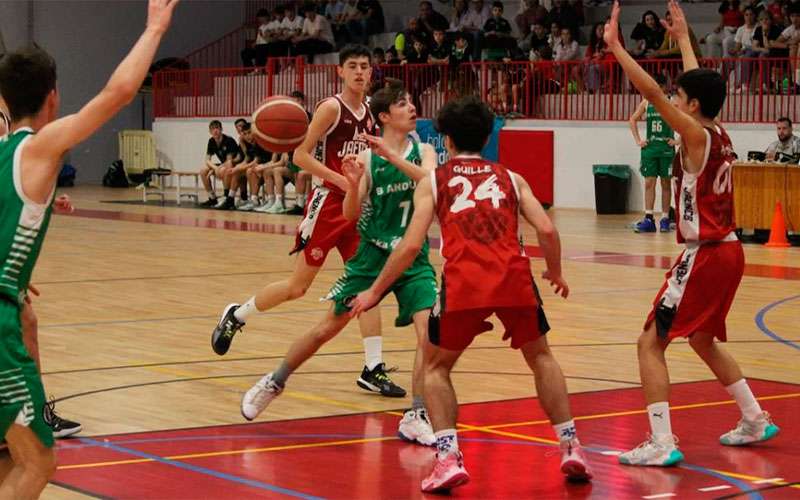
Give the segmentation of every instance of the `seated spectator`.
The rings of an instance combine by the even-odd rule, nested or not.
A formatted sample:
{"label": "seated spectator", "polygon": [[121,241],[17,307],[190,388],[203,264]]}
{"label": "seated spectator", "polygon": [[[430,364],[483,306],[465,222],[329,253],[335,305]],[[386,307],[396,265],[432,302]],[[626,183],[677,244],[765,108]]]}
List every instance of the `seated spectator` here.
{"label": "seated spectator", "polygon": [[577,41],[579,36],[579,29],[582,24],[578,14],[568,0],[559,0],[558,4],[554,6],[550,13],[550,20],[553,22],[557,22],[562,30],[565,28],[570,30],[573,40]]}
{"label": "seated spectator", "polygon": [[[578,43],[572,36],[572,32],[568,27],[563,27],[561,31],[561,39],[555,44],[553,61],[564,63],[580,60],[580,51]],[[570,89],[574,85],[577,92],[582,86],[582,80],[580,76],[580,70],[581,68],[579,64],[567,64],[563,66],[562,75],[562,80]]]}
{"label": "seated spectator", "polygon": [[385,25],[383,9],[378,0],[358,0],[355,7],[359,14],[348,22],[348,29],[351,36],[351,42],[359,43],[364,45],[368,45],[369,37],[374,34],[383,33],[385,30]]}
{"label": "seated spectator", "polygon": [[778,140],[770,144],[766,150],[766,157],[768,161],[780,160],[779,153],[794,158],[795,163],[800,156],[800,137],[793,135],[792,121],[787,117],[782,117],[777,120],[777,134]]}
{"label": "seated spectator", "polygon": [[454,96],[455,98],[473,94],[477,89],[478,79],[473,69],[469,64],[472,60],[471,48],[467,39],[467,34],[459,32],[455,34],[455,39],[448,62],[449,74],[452,75],[451,83]]}
{"label": "seated spectator", "polygon": [[[775,25],[772,21],[771,15],[767,11],[763,11],[759,16],[760,25],[754,29],[752,49],[759,58],[788,58],[789,54],[789,50],[785,44],[778,43],[778,39],[781,37],[782,31],[781,27]],[[760,70],[764,76],[765,85],[776,89],[782,79],[780,73],[785,69],[786,63],[783,61],[769,61],[763,63],[759,62]]]}
{"label": "seated spectator", "polygon": [[343,11],[345,4],[342,0],[329,0],[325,7],[324,15],[330,22],[333,25],[335,21]]}
{"label": "seated spectator", "polygon": [[473,60],[478,61],[481,59],[481,51],[482,29],[486,22],[490,16],[490,8],[484,4],[484,0],[471,0],[467,14],[463,20],[462,27],[459,33],[463,34],[471,47]]}
{"label": "seated spectator", "polygon": [[292,39],[301,34],[304,21],[303,17],[297,16],[293,7],[287,6],[283,8],[284,16],[278,31],[269,45],[270,57],[285,57],[289,55]]}
{"label": "seated spectator", "polygon": [[268,45],[271,40],[272,32],[277,25],[273,25],[273,21],[267,9],[260,9],[257,13],[257,23],[258,21],[257,35],[253,46],[244,48],[241,52],[241,57],[245,67],[250,67],[254,66],[263,67],[266,63],[268,56]]}
{"label": "seated spectator", "polygon": [[358,4],[357,0],[348,0],[343,9],[339,21],[344,28],[346,33],[345,42],[350,43],[354,42],[360,38],[360,21],[362,17],[361,13],[358,9]]}
{"label": "seated spectator", "polygon": [[508,56],[509,51],[516,46],[516,42],[511,33],[512,30],[511,25],[503,16],[504,7],[502,1],[494,1],[492,5],[492,16],[486,22],[483,27],[484,47],[488,49],[487,60],[496,61]]}
{"label": "seated spectator", "polygon": [[450,31],[457,32],[465,28],[464,21],[468,13],[467,2],[466,0],[454,0],[454,8],[451,17],[449,27]]}
{"label": "seated spectator", "polygon": [[[658,49],[647,53],[647,57],[651,58],[672,59],[681,59],[681,53],[677,41],[673,41],[668,33],[666,33],[662,44]],[[690,25],[688,28],[692,47],[695,54],[698,59],[702,59],[702,54],[696,37]],[[672,21],[670,12],[667,11],[664,18],[665,22],[670,25]]]}
{"label": "seated spectator", "polygon": [[[515,18],[515,22],[519,30],[521,40],[529,37],[533,27],[537,22],[543,25],[547,22],[548,14],[547,9],[541,5],[538,0],[521,0],[521,6],[522,10]],[[522,50],[528,50],[532,47],[527,47]]]}
{"label": "seated spectator", "polygon": [[789,13],[790,25],[782,31],[781,35],[777,40],[775,46],[785,46],[789,52],[788,56],[793,69],[794,82],[800,81],[800,71],[797,67],[798,44],[800,43],[800,4],[794,3],[789,6]]}
{"label": "seated spectator", "polygon": [[[743,13],[745,21],[743,25],[738,28],[734,38],[735,44],[731,52],[731,56],[737,56],[748,59],[758,57],[758,53],[753,50],[753,38],[756,27],[756,13],[754,7],[746,7]],[[740,62],[737,66],[736,79],[736,88],[741,92],[747,92],[749,89],[752,71],[752,65],[750,61],[745,60]]]}
{"label": "seated spectator", "polygon": [[665,31],[656,13],[652,10],[648,10],[643,14],[641,22],[636,25],[631,34],[631,39],[636,42],[635,47],[631,48],[630,53],[635,58],[641,58],[646,56],[648,52],[655,51],[661,47],[665,35]]}
{"label": "seated spectator", "polygon": [[561,39],[561,27],[559,23],[555,21],[553,21],[550,26],[550,30],[548,36],[548,43],[553,51],[556,45]]}
{"label": "seated spectator", "polygon": [[445,33],[443,30],[435,30],[433,33],[433,40],[429,48],[429,54],[428,63],[447,63],[451,52],[451,48],[450,44],[446,42]]}
{"label": "seated spectator", "polygon": [[531,36],[529,38],[529,60],[531,61],[552,60],[552,48],[548,41],[548,35],[545,26],[541,23],[535,23],[531,32]]}
{"label": "seated spectator", "polygon": [[613,55],[608,48],[603,38],[604,28],[604,23],[596,23],[594,26],[590,36],[590,41],[585,53],[585,73],[586,87],[590,93],[594,93],[598,91],[603,83],[603,76],[607,71],[608,62],[615,60]]}
{"label": "seated spectator", "polygon": [[349,36],[344,18],[344,12],[347,4],[342,0],[331,0],[327,7],[325,16],[329,20],[334,37],[336,46],[339,47],[345,44],[349,38]]}
{"label": "seated spectator", "polygon": [[428,34],[421,26],[418,18],[412,17],[407,20],[407,29],[397,34],[395,38],[394,47],[397,50],[398,54],[402,54],[404,60],[407,55],[412,49],[412,40],[416,38],[422,41],[426,46],[428,42]]}
{"label": "seated spectator", "polygon": [[424,41],[416,36],[412,38],[411,49],[406,51],[406,56],[405,63],[414,64],[426,64],[428,61],[428,57],[429,53]]}
{"label": "seated spectator", "polygon": [[705,42],[709,47],[709,58],[731,57],[731,49],[734,45],[735,34],[737,30],[744,22],[743,12],[740,9],[739,0],[723,0],[718,11],[720,15],[720,22],[713,32],[706,36]]}
{"label": "seated spectator", "polygon": [[[263,188],[264,194],[263,199],[263,203],[252,211],[263,213],[269,213],[274,208],[277,201],[273,171],[278,168],[285,167],[288,163],[288,153],[271,153],[271,157],[267,163],[262,163],[258,164],[252,169],[248,182],[263,183]],[[282,200],[280,205],[282,208]]]}
{"label": "seated spectator", "polygon": [[332,30],[328,21],[324,16],[318,15],[313,5],[307,5],[305,13],[306,15],[300,35],[292,39],[294,55],[305,55],[309,63],[313,63],[315,54],[329,53],[333,51],[335,42]]}
{"label": "seated spectator", "polygon": [[[213,207],[219,204],[217,200],[216,193],[212,190],[210,176],[215,176],[219,179],[224,179],[224,174],[225,170],[233,167],[234,160],[239,153],[239,146],[233,138],[224,134],[222,125],[219,120],[214,120],[209,123],[209,130],[210,138],[207,145],[206,152],[206,160],[200,171],[200,177],[204,187],[208,194],[208,199],[200,206]],[[229,186],[224,186],[224,194],[227,198]]]}
{"label": "seated spectator", "polygon": [[[248,173],[259,161],[264,162],[268,159],[267,153],[257,144],[252,136],[251,124],[243,120],[236,125],[241,129],[240,152],[240,161],[230,168],[225,170],[225,181],[229,187],[224,200],[219,203],[216,208],[223,210],[231,210],[240,205],[245,208],[251,204],[247,200],[246,180],[248,180]],[[251,198],[258,195],[259,184],[250,185]],[[242,187],[241,196],[236,192]],[[239,199],[243,202],[238,204]],[[252,210],[252,207],[246,209]]]}
{"label": "seated spectator", "polygon": [[397,65],[401,64],[403,60],[401,56],[402,53],[400,52],[394,46],[389,48],[386,52],[386,56],[387,60],[386,64],[391,65]]}
{"label": "seated spectator", "polygon": [[426,31],[427,35],[426,42],[432,39],[433,32],[436,30],[446,31],[449,27],[449,23],[446,17],[434,9],[432,3],[428,0],[424,0],[419,3],[419,24],[420,28]]}

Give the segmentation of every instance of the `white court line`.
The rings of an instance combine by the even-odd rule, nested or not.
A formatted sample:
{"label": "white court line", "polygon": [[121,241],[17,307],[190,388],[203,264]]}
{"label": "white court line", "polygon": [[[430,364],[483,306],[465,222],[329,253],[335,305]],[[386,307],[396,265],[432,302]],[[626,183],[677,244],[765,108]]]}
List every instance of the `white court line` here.
{"label": "white court line", "polygon": [[678,496],[674,493],[664,493],[660,494],[656,494],[652,495],[644,496],[642,498],[647,500],[654,499],[671,497]]}
{"label": "white court line", "polygon": [[762,480],[753,481],[753,484],[760,484],[773,483],[781,481],[785,478],[776,477],[778,478],[760,479]]}
{"label": "white court line", "polygon": [[720,486],[716,486],[701,488],[699,488],[698,491],[703,492],[709,492],[722,490],[726,489],[730,489],[732,487],[729,485],[718,485]]}
{"label": "white court line", "polygon": [[612,450],[608,451],[602,451],[601,454],[607,456],[618,456],[622,454],[623,452],[621,451]]}

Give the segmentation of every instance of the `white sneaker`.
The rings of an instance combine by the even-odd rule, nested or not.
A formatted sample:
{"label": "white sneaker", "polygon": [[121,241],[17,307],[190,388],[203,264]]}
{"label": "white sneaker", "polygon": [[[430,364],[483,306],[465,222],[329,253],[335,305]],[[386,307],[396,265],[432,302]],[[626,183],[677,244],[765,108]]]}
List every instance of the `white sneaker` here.
{"label": "white sneaker", "polygon": [[720,443],[729,446],[740,446],[771,439],[779,433],[780,429],[773,423],[769,413],[763,411],[755,421],[749,421],[744,418],[740,419],[736,428],[721,436]]}
{"label": "white sneaker", "polygon": [[426,409],[417,410],[409,409],[404,414],[399,424],[398,435],[403,441],[414,442],[427,446],[433,446],[437,442],[431,425],[428,419]]}
{"label": "white sneaker", "polygon": [[266,210],[266,213],[273,214],[280,214],[284,213],[286,209],[284,207],[283,202],[280,202],[276,201],[270,208]]}
{"label": "white sneaker", "polygon": [[570,440],[561,442],[560,445],[562,455],[561,466],[561,471],[566,475],[568,479],[575,481],[588,481],[593,477],[585,455],[577,438],[574,438]]}
{"label": "white sneaker", "polygon": [[272,207],[275,202],[274,200],[270,201],[266,201],[263,205],[254,209],[255,212],[264,213],[268,213],[268,210]]}
{"label": "white sneaker", "polygon": [[648,440],[644,442],[634,449],[624,453],[618,457],[620,463],[628,465],[653,466],[671,466],[683,461],[684,457],[677,447],[677,438],[673,436],[663,441],[657,440],[652,436],[648,434]]}
{"label": "white sneaker", "polygon": [[215,208],[221,208],[226,203],[227,199],[225,196],[221,196],[217,204],[216,203]]}
{"label": "white sneaker", "polygon": [[257,417],[269,404],[274,399],[282,393],[283,388],[272,380],[272,372],[263,377],[250,389],[244,395],[241,402],[241,413],[246,420],[251,421]]}
{"label": "white sneaker", "polygon": [[255,203],[251,201],[247,201],[247,202],[237,207],[237,210],[242,211],[252,211],[256,208],[256,204]]}

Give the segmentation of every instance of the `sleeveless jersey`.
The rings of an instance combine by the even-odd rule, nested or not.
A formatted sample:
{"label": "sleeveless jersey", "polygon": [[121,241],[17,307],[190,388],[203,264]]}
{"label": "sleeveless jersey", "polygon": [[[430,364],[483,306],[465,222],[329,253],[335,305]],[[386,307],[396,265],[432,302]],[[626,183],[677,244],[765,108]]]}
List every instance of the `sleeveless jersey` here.
{"label": "sleeveless jersey", "polygon": [[717,130],[706,128],[710,143],[707,160],[699,173],[691,174],[682,168],[682,154],[677,154],[673,162],[673,176],[676,180],[675,198],[676,214],[678,225],[677,237],[679,243],[705,241],[720,241],[730,238],[736,227],[734,215],[734,201],[732,175],[732,164],[735,160],[731,141],[725,130],[718,126]]}
{"label": "sleeveless jersey", "polygon": [[51,203],[40,205],[25,199],[22,190],[20,172],[20,154],[25,142],[33,133],[29,128],[23,128],[16,131],[0,141],[0,205],[3,216],[0,220],[0,255],[4,261],[0,273],[0,295],[20,306],[27,291],[31,275],[40,252],[51,214]]}
{"label": "sleeveless jersey", "polygon": [[[373,133],[374,121],[368,107],[363,103],[361,113],[352,111],[342,100],[338,94],[331,98],[336,101],[339,107],[339,113],[336,121],[328,131],[323,139],[323,163],[332,170],[340,174],[342,173],[342,159],[349,154],[358,154],[369,147],[366,141],[357,139],[361,133]],[[323,185],[335,192],[343,194],[338,187],[326,181]]]}
{"label": "sleeveless jersey", "polygon": [[456,310],[499,307],[535,306],[538,302],[535,296],[529,261],[523,250],[518,227],[519,195],[512,173],[503,166],[478,157],[462,157],[452,159],[431,173],[432,188],[435,197],[436,211],[441,226],[442,254],[444,258],[443,281],[446,292],[442,306],[447,310]]}
{"label": "sleeveless jersey", "polygon": [[[370,160],[365,173],[368,177],[369,190],[362,206],[362,213],[357,225],[363,241],[367,241],[383,249],[392,250],[402,238],[413,213],[413,199],[416,183],[384,158],[370,152]],[[421,165],[421,155],[419,145],[416,141],[409,141],[405,156],[408,161],[416,165]]]}
{"label": "sleeveless jersey", "polygon": [[661,157],[666,156],[671,158],[674,154],[674,147],[669,145],[667,140],[675,137],[672,129],[662,117],[650,102],[646,108],[647,144],[642,151],[642,155],[652,157],[656,156]]}

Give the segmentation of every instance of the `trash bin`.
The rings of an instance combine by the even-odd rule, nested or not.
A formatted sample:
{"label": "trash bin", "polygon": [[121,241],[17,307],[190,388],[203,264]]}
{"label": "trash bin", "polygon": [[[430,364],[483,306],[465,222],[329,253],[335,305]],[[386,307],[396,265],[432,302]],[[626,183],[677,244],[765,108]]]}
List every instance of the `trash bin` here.
{"label": "trash bin", "polygon": [[599,214],[623,214],[627,212],[628,199],[631,171],[629,165],[614,165],[601,164],[597,165],[593,165],[593,171],[595,187],[596,212]]}

